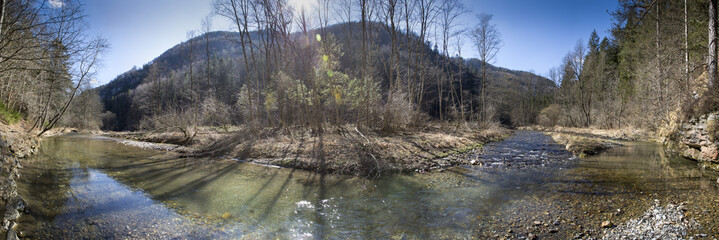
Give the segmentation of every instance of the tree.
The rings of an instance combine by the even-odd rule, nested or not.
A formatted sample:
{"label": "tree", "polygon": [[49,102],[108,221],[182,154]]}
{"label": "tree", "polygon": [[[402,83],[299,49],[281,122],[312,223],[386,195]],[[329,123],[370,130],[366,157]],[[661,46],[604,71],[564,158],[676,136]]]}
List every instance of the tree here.
{"label": "tree", "polygon": [[[463,5],[457,0],[443,0],[439,9],[440,23],[442,46],[442,53],[444,57],[442,63],[443,71],[447,77],[451,86],[453,86],[453,82],[454,78],[452,73],[450,72],[449,65],[450,56],[449,52],[450,38],[451,38],[459,34],[455,31],[456,26],[456,22],[459,17],[466,12]],[[440,96],[439,107],[440,120],[443,120],[442,98],[443,84],[445,82],[439,79],[438,86],[438,92]],[[450,88],[450,93],[453,100],[452,102],[453,106],[457,105],[456,101],[457,97],[454,88]]]}
{"label": "tree", "polygon": [[[243,61],[246,71],[249,71],[257,66],[257,62],[255,56],[253,43],[249,29],[251,17],[251,11],[256,9],[252,0],[214,0],[214,12],[221,16],[222,16],[234,23],[240,37],[240,44],[242,51]],[[254,107],[253,100],[253,91],[248,88],[246,97],[249,103],[249,107]],[[250,110],[250,122],[254,122],[256,111]],[[260,74],[254,74],[256,77],[255,87],[258,87],[260,82]],[[250,77],[245,80],[245,85],[249,86],[251,81],[249,81]],[[249,55],[251,62],[248,59],[248,48],[250,53]]]}
{"label": "tree", "polygon": [[205,98],[214,97],[214,93],[215,89],[214,90],[211,84],[211,66],[212,58],[210,48],[210,33],[212,30],[212,16],[207,16],[201,20],[201,29],[204,36],[205,42],[205,52],[206,58],[205,66],[206,88],[208,93]]}
{"label": "tree", "polygon": [[483,14],[477,15],[478,23],[472,31],[471,34],[478,52],[479,59],[481,62],[482,77],[480,87],[480,101],[479,120],[483,122],[490,120],[488,115],[487,108],[488,109],[486,88],[488,79],[486,74],[487,70],[486,65],[495,58],[501,46],[500,34],[496,27],[496,25],[491,23],[492,15],[481,13]]}
{"label": "tree", "polygon": [[709,6],[708,43],[708,88],[712,89],[717,80],[717,0],[709,0]]}

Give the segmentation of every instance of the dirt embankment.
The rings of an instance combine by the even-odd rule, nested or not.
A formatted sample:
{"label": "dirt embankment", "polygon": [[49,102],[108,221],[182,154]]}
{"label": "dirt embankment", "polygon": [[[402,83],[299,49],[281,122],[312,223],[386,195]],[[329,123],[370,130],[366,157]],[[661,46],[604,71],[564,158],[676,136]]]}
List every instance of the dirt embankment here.
{"label": "dirt embankment", "polygon": [[[107,136],[145,142],[161,143],[165,146],[176,146],[165,149],[184,156],[199,157],[218,157],[263,164],[322,172],[373,177],[384,173],[397,172],[424,171],[462,164],[475,164],[467,156],[481,149],[485,143],[500,140],[509,135],[509,131],[502,128],[495,128],[479,130],[466,128],[431,127],[418,131],[408,131],[400,133],[386,134],[357,128],[352,126],[330,128],[319,134],[302,129],[268,129],[260,131],[248,129],[236,129],[228,131],[217,129],[203,128],[187,146],[167,145],[181,143],[182,133],[111,133]],[[149,145],[145,147],[161,149],[158,145]]]}
{"label": "dirt embankment", "polygon": [[39,144],[35,133],[28,133],[23,126],[22,122],[12,125],[8,125],[0,122],[0,206],[4,206],[2,213],[2,226],[0,229],[0,236],[6,237],[6,239],[18,239],[16,230],[17,224],[15,223],[20,216],[26,204],[24,199],[17,193],[17,187],[16,182],[20,176],[19,169],[22,168],[20,159],[27,157],[35,153]]}

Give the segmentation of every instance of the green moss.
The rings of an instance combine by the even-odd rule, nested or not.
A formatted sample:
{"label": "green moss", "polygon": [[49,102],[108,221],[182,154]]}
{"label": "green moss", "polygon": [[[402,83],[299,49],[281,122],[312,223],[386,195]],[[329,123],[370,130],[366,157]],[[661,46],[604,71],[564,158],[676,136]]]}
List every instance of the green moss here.
{"label": "green moss", "polygon": [[1,102],[0,103],[0,117],[2,117],[2,121],[3,121],[9,124],[13,124],[17,122],[23,117],[21,113],[17,111],[7,108],[5,104]]}

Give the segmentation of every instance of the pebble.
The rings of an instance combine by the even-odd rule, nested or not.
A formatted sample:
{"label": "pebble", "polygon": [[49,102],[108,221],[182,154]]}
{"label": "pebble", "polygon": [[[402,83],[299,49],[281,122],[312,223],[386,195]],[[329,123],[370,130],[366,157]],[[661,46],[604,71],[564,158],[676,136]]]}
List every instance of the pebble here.
{"label": "pebble", "polygon": [[535,221],[534,220],[533,225],[538,226],[542,224],[540,221]]}
{"label": "pebble", "polygon": [[668,204],[664,208],[658,202],[641,216],[613,229],[604,236],[603,239],[680,239],[687,234],[688,229],[698,226],[694,221],[684,221],[684,213],[681,209],[685,206],[681,205]]}
{"label": "pebble", "polygon": [[612,222],[608,220],[607,221],[603,221],[601,224],[601,227],[604,228],[609,228],[613,226]]}

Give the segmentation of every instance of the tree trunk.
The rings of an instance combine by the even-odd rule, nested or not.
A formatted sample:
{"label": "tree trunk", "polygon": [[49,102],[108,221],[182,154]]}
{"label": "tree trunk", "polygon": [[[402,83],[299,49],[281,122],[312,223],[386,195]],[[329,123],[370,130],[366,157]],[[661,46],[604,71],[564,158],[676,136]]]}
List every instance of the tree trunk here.
{"label": "tree trunk", "polygon": [[716,18],[717,0],[709,0],[709,11],[708,48],[708,85],[709,88],[713,88],[716,81],[717,75],[717,48],[716,43],[717,39],[716,32]]}
{"label": "tree trunk", "polygon": [[688,23],[687,4],[687,0],[684,0],[684,52],[685,56],[684,57],[685,63],[684,67],[685,81],[685,94],[690,94],[691,90],[690,88],[689,75],[689,55],[688,50],[689,52],[688,45]]}

